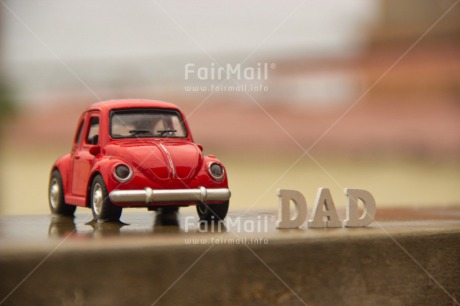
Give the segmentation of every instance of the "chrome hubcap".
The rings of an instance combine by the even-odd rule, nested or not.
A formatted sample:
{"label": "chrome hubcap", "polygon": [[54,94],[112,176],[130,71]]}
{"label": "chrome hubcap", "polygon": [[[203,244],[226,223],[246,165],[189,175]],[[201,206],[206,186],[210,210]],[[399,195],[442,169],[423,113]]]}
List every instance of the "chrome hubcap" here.
{"label": "chrome hubcap", "polygon": [[53,178],[50,185],[50,196],[49,194],[50,199],[50,203],[53,208],[57,208],[59,202],[60,190],[60,188],[57,179]]}
{"label": "chrome hubcap", "polygon": [[98,215],[100,215],[102,208],[103,199],[102,190],[102,189],[99,183],[94,186],[92,200],[92,204],[94,212]]}

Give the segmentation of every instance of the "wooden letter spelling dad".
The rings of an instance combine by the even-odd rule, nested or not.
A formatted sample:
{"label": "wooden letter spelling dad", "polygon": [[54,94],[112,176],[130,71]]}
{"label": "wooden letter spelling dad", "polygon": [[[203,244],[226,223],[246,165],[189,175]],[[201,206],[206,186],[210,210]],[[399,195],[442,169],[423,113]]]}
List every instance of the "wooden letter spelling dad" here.
{"label": "wooden letter spelling dad", "polygon": [[[343,227],[364,227],[375,221],[376,209],[376,205],[374,197],[368,191],[359,189],[351,189],[345,188],[345,193],[348,198],[346,209],[346,218],[343,223]],[[279,204],[278,215],[278,219],[276,223],[276,228],[297,228],[301,226],[307,218],[307,204],[304,196],[299,191],[291,190],[278,189]],[[308,228],[331,228],[342,227],[342,223],[339,219],[337,213],[331,194],[328,188],[320,188],[312,210],[311,218],[308,222]],[[295,216],[291,219],[290,210],[290,203],[293,202],[296,212]],[[364,207],[364,213],[359,217],[358,201],[361,201]]]}

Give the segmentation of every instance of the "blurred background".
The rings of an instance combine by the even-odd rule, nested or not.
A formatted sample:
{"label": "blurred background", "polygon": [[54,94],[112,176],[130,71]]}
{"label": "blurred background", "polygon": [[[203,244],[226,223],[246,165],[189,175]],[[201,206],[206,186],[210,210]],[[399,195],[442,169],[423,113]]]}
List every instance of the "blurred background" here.
{"label": "blurred background", "polygon": [[[216,154],[227,165],[232,193],[231,210],[273,210],[277,208],[276,188],[296,189],[303,192],[311,206],[319,187],[329,187],[339,209],[345,206],[344,187],[368,189],[375,196],[378,207],[437,207],[441,209],[460,205],[460,6],[453,0],[425,0],[227,1],[121,1],[3,0],[0,4],[0,214],[29,214],[48,213],[47,189],[50,168],[55,159],[69,152],[78,117],[87,106],[100,100],[127,98],[143,98],[165,100],[179,105],[187,115],[195,140],[203,145],[207,154]],[[268,63],[267,78],[262,80],[216,80],[185,77],[185,66],[204,67],[240,64],[246,68]]]}

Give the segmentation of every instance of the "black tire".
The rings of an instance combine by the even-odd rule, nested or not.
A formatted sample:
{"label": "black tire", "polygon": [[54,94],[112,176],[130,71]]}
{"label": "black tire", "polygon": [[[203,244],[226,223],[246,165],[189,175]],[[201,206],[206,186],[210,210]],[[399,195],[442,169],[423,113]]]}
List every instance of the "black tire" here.
{"label": "black tire", "polygon": [[48,188],[49,194],[48,198],[49,200],[49,206],[52,213],[63,216],[73,216],[76,209],[76,206],[65,203],[64,190],[61,176],[59,170],[54,170],[50,176],[49,189]]}
{"label": "black tire", "polygon": [[209,221],[213,220],[218,221],[223,221],[225,218],[227,214],[229,206],[229,201],[225,201],[224,203],[220,204],[215,204],[209,205],[205,203],[201,203],[196,206],[197,212],[201,221]]}
{"label": "black tire", "polygon": [[94,177],[91,186],[91,190],[89,196],[90,204],[92,211],[94,220],[99,221],[119,221],[122,211],[122,207],[112,204],[109,197],[103,178],[99,175]]}
{"label": "black tire", "polygon": [[163,214],[167,214],[178,213],[179,209],[179,207],[177,206],[163,206],[158,208],[157,212]]}

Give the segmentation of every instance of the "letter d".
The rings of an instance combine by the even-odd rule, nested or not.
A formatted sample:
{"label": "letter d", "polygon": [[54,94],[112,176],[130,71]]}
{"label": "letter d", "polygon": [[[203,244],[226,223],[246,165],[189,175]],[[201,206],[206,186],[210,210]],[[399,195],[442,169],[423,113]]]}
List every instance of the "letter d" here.
{"label": "letter d", "polygon": [[[298,228],[303,224],[306,219],[307,215],[307,206],[306,201],[303,195],[299,192],[294,190],[289,190],[279,189],[277,194],[279,198],[278,219],[275,226],[278,228]],[[294,203],[297,213],[295,217],[291,220],[290,213],[290,204],[291,200]]]}
{"label": "letter d", "polygon": [[[375,200],[371,193],[365,190],[355,189],[349,189],[345,188],[345,193],[348,197],[348,201],[346,209],[346,220],[344,220],[344,227],[364,227],[370,224],[375,220],[376,210],[376,205]],[[364,207],[364,213],[360,218],[358,215],[358,200],[362,200]]]}

